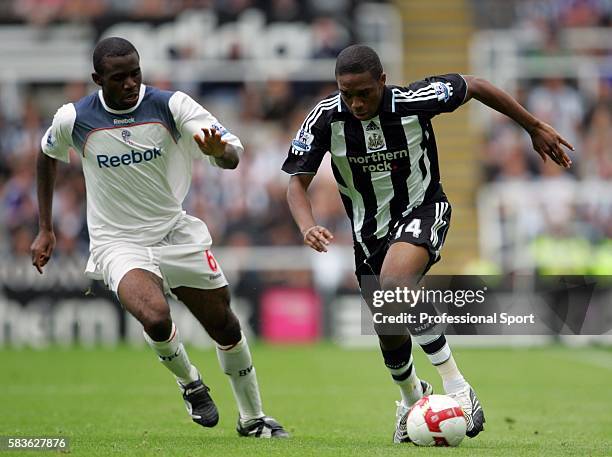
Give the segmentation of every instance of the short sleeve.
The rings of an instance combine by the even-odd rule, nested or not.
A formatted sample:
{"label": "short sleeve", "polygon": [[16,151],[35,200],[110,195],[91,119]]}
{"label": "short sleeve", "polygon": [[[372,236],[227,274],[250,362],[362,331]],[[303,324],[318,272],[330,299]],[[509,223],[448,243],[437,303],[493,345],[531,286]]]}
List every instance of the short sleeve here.
{"label": "short sleeve", "polygon": [[[193,99],[183,92],[178,91],[173,94],[169,100],[169,107],[174,119],[177,128],[181,135],[180,145],[189,151],[191,157],[195,159],[203,159],[208,157],[201,152],[193,137],[196,134],[202,135],[202,128],[214,129],[221,133],[222,139],[228,143],[243,150],[242,144],[238,137],[229,132],[214,116]],[[211,164],[216,165],[213,159],[209,158]]]}
{"label": "short sleeve", "polygon": [[321,102],[310,112],[302,124],[291,143],[289,148],[288,155],[281,169],[290,175],[305,174],[316,174],[319,167],[325,154],[330,148],[330,139],[331,133],[328,120],[321,106],[323,102]]}
{"label": "short sleeve", "polygon": [[76,117],[76,111],[73,104],[66,104],[59,108],[54,117],[51,125],[41,139],[41,148],[44,153],[52,158],[60,160],[64,162],[69,162],[69,149],[73,146],[72,141],[72,132]]}
{"label": "short sleeve", "polygon": [[465,100],[467,93],[467,83],[461,75],[455,73],[428,77],[420,81],[413,82],[404,88],[399,88],[393,89],[394,101],[395,106],[400,110],[417,111],[427,113],[432,117],[440,113],[451,112],[458,108]]}

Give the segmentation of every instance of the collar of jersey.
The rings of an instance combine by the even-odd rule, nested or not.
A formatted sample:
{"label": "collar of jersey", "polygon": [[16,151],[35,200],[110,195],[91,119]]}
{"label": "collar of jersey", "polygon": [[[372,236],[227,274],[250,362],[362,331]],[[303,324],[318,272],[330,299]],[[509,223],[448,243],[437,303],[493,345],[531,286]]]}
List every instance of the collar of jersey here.
{"label": "collar of jersey", "polygon": [[132,112],[138,108],[143,99],[146,90],[146,86],[142,83],[140,86],[138,101],[133,107],[123,110],[116,110],[109,107],[106,105],[103,95],[102,90],[98,90],[98,97],[104,108],[107,111],[114,114],[126,114]]}

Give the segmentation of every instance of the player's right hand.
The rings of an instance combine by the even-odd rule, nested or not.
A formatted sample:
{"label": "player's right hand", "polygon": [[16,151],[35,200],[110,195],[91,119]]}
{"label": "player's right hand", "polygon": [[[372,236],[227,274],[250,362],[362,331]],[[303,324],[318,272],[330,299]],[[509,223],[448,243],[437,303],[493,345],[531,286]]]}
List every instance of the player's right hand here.
{"label": "player's right hand", "polygon": [[334,238],[331,232],[326,228],[322,226],[316,225],[304,231],[304,242],[306,245],[319,252],[327,252],[327,247]]}
{"label": "player's right hand", "polygon": [[56,238],[53,231],[45,230],[41,230],[34,240],[30,248],[31,249],[32,263],[41,275],[43,272],[43,268],[48,262],[56,244]]}

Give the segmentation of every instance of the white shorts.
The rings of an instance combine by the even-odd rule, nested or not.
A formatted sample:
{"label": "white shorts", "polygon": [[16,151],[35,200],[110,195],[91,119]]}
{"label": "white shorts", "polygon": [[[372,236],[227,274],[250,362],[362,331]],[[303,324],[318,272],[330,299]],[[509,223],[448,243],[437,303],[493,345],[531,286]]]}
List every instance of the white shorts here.
{"label": "white shorts", "polygon": [[198,218],[184,214],[164,239],[155,245],[146,247],[129,242],[120,241],[103,246],[92,251],[85,272],[86,276],[95,279],[102,279],[111,290],[116,293],[120,282],[126,273],[133,269],[142,269],[150,271],[162,279],[165,293],[171,295],[171,288],[182,286],[204,289],[215,289],[228,285],[224,274],[211,251],[212,240],[206,224]]}

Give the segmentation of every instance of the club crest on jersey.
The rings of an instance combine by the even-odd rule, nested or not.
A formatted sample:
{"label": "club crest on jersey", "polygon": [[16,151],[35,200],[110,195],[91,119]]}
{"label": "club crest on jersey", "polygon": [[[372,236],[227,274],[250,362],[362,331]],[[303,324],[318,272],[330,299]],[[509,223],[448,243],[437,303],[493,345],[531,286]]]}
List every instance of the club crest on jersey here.
{"label": "club crest on jersey", "polygon": [[375,120],[371,120],[365,127],[364,129],[367,152],[373,152],[378,151],[385,148],[385,139],[383,133],[379,124]]}
{"label": "club crest on jersey", "polygon": [[294,153],[300,155],[307,152],[311,149],[311,145],[314,139],[314,135],[308,132],[303,129],[300,129],[297,134],[295,138],[292,142],[292,145],[295,151]]}
{"label": "club crest on jersey", "polygon": [[368,135],[367,142],[367,146],[369,151],[374,151],[382,149],[385,145],[384,139],[381,133],[373,133],[370,135]]}
{"label": "club crest on jersey", "polygon": [[131,132],[128,130],[122,130],[121,134],[124,142],[125,142],[128,144],[133,144],[130,139],[131,135]]}
{"label": "club crest on jersey", "polygon": [[435,82],[434,85],[435,92],[437,97],[438,101],[442,101],[445,103],[449,100],[450,96],[450,91],[447,85],[441,82]]}

